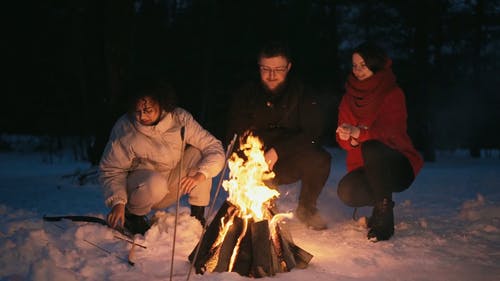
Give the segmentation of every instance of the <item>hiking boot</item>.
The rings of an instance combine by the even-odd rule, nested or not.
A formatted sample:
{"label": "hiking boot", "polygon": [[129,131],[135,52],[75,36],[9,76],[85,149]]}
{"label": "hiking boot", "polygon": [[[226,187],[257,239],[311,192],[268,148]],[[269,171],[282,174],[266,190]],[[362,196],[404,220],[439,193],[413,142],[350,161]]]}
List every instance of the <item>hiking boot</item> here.
{"label": "hiking boot", "polygon": [[145,215],[142,216],[133,214],[129,212],[126,209],[125,216],[124,228],[129,232],[133,234],[137,234],[138,233],[144,235],[146,231],[150,228],[150,223],[148,217]]}
{"label": "hiking boot", "polygon": [[191,213],[190,215],[200,221],[200,222],[203,228],[205,225],[206,221],[204,216],[205,208],[204,206],[197,206],[191,205]]}
{"label": "hiking boot", "polygon": [[367,236],[367,238],[373,242],[388,240],[394,233],[394,217],[393,212],[394,202],[387,198],[385,198],[381,201],[376,202],[371,216],[368,221],[368,225],[369,229]]}
{"label": "hiking boot", "polygon": [[323,219],[319,213],[316,208],[306,208],[302,206],[299,206],[295,212],[298,219],[303,223],[314,230],[322,230],[327,229],[327,224],[325,220]]}

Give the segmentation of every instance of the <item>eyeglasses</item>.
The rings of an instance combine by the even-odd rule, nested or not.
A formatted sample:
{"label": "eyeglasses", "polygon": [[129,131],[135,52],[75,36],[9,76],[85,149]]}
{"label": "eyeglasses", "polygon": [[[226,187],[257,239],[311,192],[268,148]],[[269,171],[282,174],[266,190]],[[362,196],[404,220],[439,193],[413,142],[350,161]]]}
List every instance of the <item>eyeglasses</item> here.
{"label": "eyeglasses", "polygon": [[259,68],[260,72],[269,74],[273,73],[274,74],[284,74],[287,70],[288,72],[288,64],[284,66],[275,67],[271,67],[262,65],[259,65]]}

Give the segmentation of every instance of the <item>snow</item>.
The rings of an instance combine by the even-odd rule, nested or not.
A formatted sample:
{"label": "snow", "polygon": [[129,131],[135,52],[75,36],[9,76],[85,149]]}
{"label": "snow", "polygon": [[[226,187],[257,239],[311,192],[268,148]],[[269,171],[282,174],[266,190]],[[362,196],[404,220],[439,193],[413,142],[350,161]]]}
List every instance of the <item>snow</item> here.
{"label": "snow", "polygon": [[[497,152],[487,153],[480,159],[472,159],[460,152],[439,152],[437,162],[427,163],[410,189],[395,195],[395,236],[387,242],[372,243],[367,240],[362,218],[357,221],[351,220],[352,210],[341,203],[336,194],[336,185],[345,172],[344,153],[337,149],[328,149],[333,156],[332,171],[318,204],[321,212],[329,222],[329,229],[322,231],[309,230],[293,218],[286,221],[285,227],[289,229],[295,244],[314,255],[307,269],[294,269],[290,272],[278,274],[263,280],[386,280],[500,280],[500,160]],[[71,153],[60,153],[49,157],[45,152],[0,152],[0,280],[165,280],[169,279],[173,240],[174,207],[154,213],[158,223],[143,236],[136,237],[136,242],[148,248],[135,247],[134,255],[135,267],[126,262],[131,245],[115,237],[116,233],[101,225],[69,221],[55,222],[43,222],[42,215],[93,215],[103,218],[107,212],[99,185],[95,181],[80,186],[75,179],[66,176],[83,172],[91,168],[88,163],[75,161]],[[198,222],[189,215],[189,209],[183,199],[178,220],[173,276],[175,280],[186,280],[189,267],[187,257],[194,248],[202,231]],[[280,186],[279,209],[284,212],[295,209],[300,185]],[[199,276],[193,272],[189,280],[248,280],[236,273],[207,273]],[[214,214],[227,195],[222,191],[216,201]],[[363,216],[370,215],[370,208],[361,208],[358,213]],[[218,181],[215,177],[214,190]]]}

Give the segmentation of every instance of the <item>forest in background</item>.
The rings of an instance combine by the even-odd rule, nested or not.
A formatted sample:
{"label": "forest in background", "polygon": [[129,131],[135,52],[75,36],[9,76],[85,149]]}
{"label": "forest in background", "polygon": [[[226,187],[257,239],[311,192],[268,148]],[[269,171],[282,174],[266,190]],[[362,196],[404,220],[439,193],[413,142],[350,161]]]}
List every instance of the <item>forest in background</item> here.
{"label": "forest in background", "polygon": [[[222,139],[225,134],[226,114],[231,93],[243,82],[257,75],[255,52],[261,43],[270,38],[279,38],[288,40],[294,59],[293,71],[318,90],[325,112],[330,114],[328,130],[324,139],[325,145],[336,145],[333,132],[336,122],[336,108],[340,99],[345,78],[350,69],[350,50],[364,40],[374,40],[386,49],[393,60],[394,70],[407,99],[409,134],[427,161],[434,161],[436,149],[468,149],[472,156],[479,156],[481,149],[499,149],[500,135],[497,122],[500,118],[500,64],[500,0],[378,0],[355,1],[345,0],[185,0],[98,0],[52,1],[16,1],[7,5],[4,14],[5,37],[4,60],[7,71],[2,89],[4,102],[0,120],[1,134],[26,134],[44,136],[56,147],[66,135],[78,138],[86,158],[94,163],[98,160],[113,123],[123,111],[122,102],[127,83],[136,76],[157,77],[171,82],[179,97],[179,104],[190,111],[203,126]],[[0,148],[7,149],[6,145],[0,142]]]}

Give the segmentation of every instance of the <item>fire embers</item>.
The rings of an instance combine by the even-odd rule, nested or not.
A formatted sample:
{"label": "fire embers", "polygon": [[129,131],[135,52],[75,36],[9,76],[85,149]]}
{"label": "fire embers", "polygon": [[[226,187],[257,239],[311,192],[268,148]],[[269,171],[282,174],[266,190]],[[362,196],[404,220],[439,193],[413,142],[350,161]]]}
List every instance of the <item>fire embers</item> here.
{"label": "fire embers", "polygon": [[196,247],[189,257],[195,268],[197,273],[232,271],[247,276],[258,277],[271,276],[278,272],[286,272],[295,267],[302,268],[306,267],[313,256],[296,246],[289,235],[280,227],[278,222],[288,214],[274,214],[269,204],[280,195],[277,190],[267,187],[265,183],[274,178],[274,173],[270,171],[265,159],[261,141],[252,135],[245,135],[239,149],[245,154],[245,159],[240,158],[235,152],[228,161],[230,171],[229,180],[225,181],[222,185],[228,193],[228,199],[219,210],[203,237],[199,246],[199,250],[195,263]]}
{"label": "fire embers", "polygon": [[196,253],[196,247],[188,258],[194,265],[196,273],[229,271],[238,273],[245,276],[258,277],[272,276],[280,272],[287,272],[294,268],[306,268],[313,256],[309,253],[294,244],[290,236],[279,225],[270,210],[266,210],[273,219],[270,221],[266,219],[256,222],[252,219],[243,219],[238,216],[239,208],[226,201],[221,207],[212,222],[208,227],[200,246],[196,262],[192,262]]}

